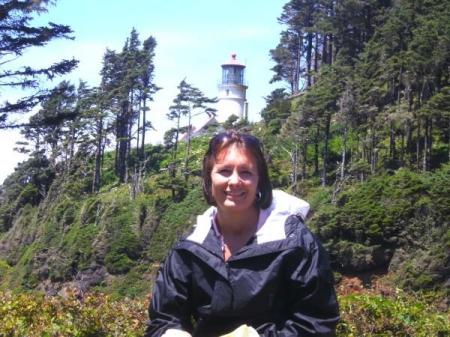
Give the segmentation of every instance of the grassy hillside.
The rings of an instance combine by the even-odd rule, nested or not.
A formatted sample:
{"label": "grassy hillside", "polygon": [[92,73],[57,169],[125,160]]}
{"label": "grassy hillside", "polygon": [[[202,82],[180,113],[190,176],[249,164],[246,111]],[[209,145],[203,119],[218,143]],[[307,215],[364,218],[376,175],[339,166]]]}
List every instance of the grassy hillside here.
{"label": "grassy hillside", "polygon": [[[91,177],[83,174],[81,167],[70,175],[57,176],[52,181],[44,198],[38,200],[36,191],[31,184],[20,185],[18,176],[29,174],[29,165],[23,164],[5,183],[3,194],[6,198],[1,205],[0,216],[4,230],[0,232],[0,289],[41,290],[48,294],[58,293],[66,286],[75,287],[84,291],[93,288],[119,296],[135,296],[149,293],[152,278],[158,265],[176,239],[192,226],[195,216],[204,210],[207,206],[203,200],[198,172],[187,179],[177,175],[173,177],[167,172],[159,172],[159,168],[170,155],[161,149],[149,147],[148,151],[159,153],[161,160],[152,164],[150,169],[135,182],[128,184],[118,184],[114,179],[108,180],[113,166],[112,156],[107,156],[104,168],[104,184],[99,193],[89,193]],[[200,157],[204,150],[205,139],[199,139],[194,144],[191,166],[198,169]],[[180,159],[185,151],[182,147],[179,152]]]}

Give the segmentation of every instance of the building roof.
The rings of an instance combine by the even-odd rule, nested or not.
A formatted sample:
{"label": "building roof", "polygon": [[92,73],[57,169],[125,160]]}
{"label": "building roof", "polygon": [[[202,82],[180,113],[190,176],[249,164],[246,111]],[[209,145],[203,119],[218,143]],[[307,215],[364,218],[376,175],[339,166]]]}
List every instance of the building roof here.
{"label": "building roof", "polygon": [[[214,116],[202,121],[196,125],[191,125],[191,129],[190,136],[191,139],[197,137],[201,135],[206,131],[208,126],[213,124],[217,124],[218,123],[215,117]],[[188,139],[188,131],[180,136],[180,140],[183,141],[187,141]]]}
{"label": "building roof", "polygon": [[229,65],[245,68],[245,65],[241,64],[238,60],[237,62],[236,53],[232,53],[229,61],[221,65],[223,66],[221,67],[226,66],[231,66]]}

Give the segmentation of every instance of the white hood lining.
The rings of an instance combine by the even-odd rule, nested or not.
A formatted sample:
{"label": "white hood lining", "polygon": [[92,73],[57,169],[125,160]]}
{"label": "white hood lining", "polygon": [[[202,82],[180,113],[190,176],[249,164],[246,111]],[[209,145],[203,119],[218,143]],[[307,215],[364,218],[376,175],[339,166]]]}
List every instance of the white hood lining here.
{"label": "white hood lining", "polygon": [[[309,203],[301,199],[286,193],[280,190],[273,190],[273,201],[269,208],[260,211],[256,236],[257,243],[264,243],[273,241],[282,240],[286,238],[284,225],[287,218],[291,215],[298,215],[305,219],[309,211],[310,207]],[[187,240],[193,241],[199,243],[203,243],[211,228],[214,215],[216,211],[216,207],[211,207],[198,217],[192,234],[187,237]]]}

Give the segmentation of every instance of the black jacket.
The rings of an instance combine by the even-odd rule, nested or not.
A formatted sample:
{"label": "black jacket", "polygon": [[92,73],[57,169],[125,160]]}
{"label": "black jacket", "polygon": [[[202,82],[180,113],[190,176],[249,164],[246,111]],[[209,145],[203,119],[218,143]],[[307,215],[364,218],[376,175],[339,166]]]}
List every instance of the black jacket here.
{"label": "black jacket", "polygon": [[261,336],[334,336],[334,330],[339,317],[337,300],[334,290],[332,276],[326,254],[321,245],[304,225],[298,207],[305,207],[304,202],[280,191],[274,191],[274,202],[270,208],[260,212],[260,227],[253,239],[238,252],[225,262],[222,253],[221,241],[211,224],[212,208],[198,218],[197,225],[192,235],[178,243],[168,256],[158,275],[155,285],[149,312],[151,320],[146,331],[146,337],[159,337],[169,328],[184,330],[196,337],[215,337],[230,332],[244,323],[255,328]]}

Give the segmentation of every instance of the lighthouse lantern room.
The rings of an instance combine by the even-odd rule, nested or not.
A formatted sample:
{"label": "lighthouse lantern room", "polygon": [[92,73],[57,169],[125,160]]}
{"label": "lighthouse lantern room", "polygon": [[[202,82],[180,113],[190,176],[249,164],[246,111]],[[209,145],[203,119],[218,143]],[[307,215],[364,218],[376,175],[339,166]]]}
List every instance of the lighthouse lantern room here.
{"label": "lighthouse lantern room", "polygon": [[247,111],[248,107],[246,99],[246,93],[247,87],[244,83],[244,73],[245,65],[239,63],[236,58],[236,54],[233,53],[230,60],[222,65],[222,79],[219,85],[217,120],[223,123],[230,117],[234,115],[241,119],[243,118],[247,118]]}

